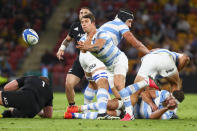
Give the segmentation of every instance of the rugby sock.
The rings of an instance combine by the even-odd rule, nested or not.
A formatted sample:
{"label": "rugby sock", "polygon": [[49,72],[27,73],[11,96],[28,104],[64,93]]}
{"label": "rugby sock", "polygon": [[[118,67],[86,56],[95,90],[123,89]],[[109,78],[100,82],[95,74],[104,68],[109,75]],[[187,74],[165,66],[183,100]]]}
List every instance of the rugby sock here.
{"label": "rugby sock", "polygon": [[116,112],[116,116],[120,116],[121,112],[120,110],[115,110]]}
{"label": "rugby sock", "polygon": [[98,110],[98,105],[95,101],[94,103],[91,103],[86,105],[82,105],[81,107],[81,111],[92,110]]}
{"label": "rugby sock", "polygon": [[119,91],[119,93],[121,97],[121,98],[123,101],[125,107],[126,113],[129,113],[132,117],[133,113],[133,106],[131,104],[130,96],[128,91],[124,88],[123,89]]}
{"label": "rugby sock", "polygon": [[[145,80],[147,79],[143,80],[134,84],[127,86],[126,89],[129,93],[129,95],[131,95],[140,89],[145,87],[148,86],[149,86],[149,80]],[[148,79],[149,79],[149,78],[148,77]]]}
{"label": "rugby sock", "polygon": [[94,98],[95,94],[96,96],[97,90],[92,89],[87,86],[86,90],[85,88],[84,97],[84,104],[88,104],[91,103]]}
{"label": "rugby sock", "polygon": [[108,96],[108,91],[107,90],[103,88],[99,88],[97,93],[97,97],[98,109],[98,113],[101,114],[106,113],[107,107],[107,103],[109,95]]}
{"label": "rugby sock", "polygon": [[96,119],[98,114],[98,112],[88,112],[83,114],[81,113],[75,113],[71,114],[74,115],[74,118],[81,119]]}
{"label": "rugby sock", "polygon": [[118,100],[118,108],[116,109],[121,109],[124,103],[122,102],[124,101]]}

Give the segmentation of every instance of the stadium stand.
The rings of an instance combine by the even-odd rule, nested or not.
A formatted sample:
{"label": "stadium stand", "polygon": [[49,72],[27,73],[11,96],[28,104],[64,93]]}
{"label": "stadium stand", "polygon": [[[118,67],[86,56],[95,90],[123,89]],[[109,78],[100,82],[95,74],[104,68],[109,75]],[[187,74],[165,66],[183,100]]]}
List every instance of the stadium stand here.
{"label": "stadium stand", "polygon": [[45,26],[53,11],[59,0],[17,0],[9,1],[4,0],[0,1],[0,58],[0,76],[8,78],[15,75],[15,71],[20,67],[20,65],[27,54],[30,52],[31,48],[27,48],[27,46],[22,39],[22,31],[26,28],[31,28],[35,29],[38,33],[45,29]]}

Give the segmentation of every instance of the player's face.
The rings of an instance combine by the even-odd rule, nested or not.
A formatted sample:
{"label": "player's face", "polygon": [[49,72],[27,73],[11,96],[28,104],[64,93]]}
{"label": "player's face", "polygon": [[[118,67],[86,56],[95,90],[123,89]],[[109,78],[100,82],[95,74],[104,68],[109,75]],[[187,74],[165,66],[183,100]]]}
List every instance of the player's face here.
{"label": "player's face", "polygon": [[90,32],[93,25],[93,24],[89,18],[82,18],[81,21],[81,25],[84,31],[84,32],[89,33]]}
{"label": "player's face", "polygon": [[86,9],[81,9],[79,13],[79,19],[80,19],[85,15],[89,14],[90,12],[90,10]]}
{"label": "player's face", "polygon": [[133,20],[132,19],[128,19],[125,23],[129,28],[131,28]]}

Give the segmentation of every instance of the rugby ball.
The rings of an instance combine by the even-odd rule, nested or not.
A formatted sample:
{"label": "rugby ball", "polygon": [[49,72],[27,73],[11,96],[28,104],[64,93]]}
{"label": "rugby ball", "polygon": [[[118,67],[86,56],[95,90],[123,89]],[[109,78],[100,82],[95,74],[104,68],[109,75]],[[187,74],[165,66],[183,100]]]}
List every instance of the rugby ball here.
{"label": "rugby ball", "polygon": [[37,33],[35,33],[37,32],[32,29],[25,29],[22,34],[23,38],[24,41],[29,45],[34,45],[38,43],[39,39],[39,37]]}

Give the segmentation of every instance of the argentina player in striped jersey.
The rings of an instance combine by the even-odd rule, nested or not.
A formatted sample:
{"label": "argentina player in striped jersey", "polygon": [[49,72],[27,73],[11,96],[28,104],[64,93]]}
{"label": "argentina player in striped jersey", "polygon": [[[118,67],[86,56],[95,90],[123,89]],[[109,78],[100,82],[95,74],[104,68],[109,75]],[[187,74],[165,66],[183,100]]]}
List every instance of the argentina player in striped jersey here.
{"label": "argentina player in striped jersey", "polygon": [[117,46],[123,38],[130,44],[139,51],[145,54],[149,53],[149,50],[138,40],[137,39],[132,33],[129,28],[131,28],[133,23],[134,17],[133,13],[129,10],[125,9],[120,9],[114,20],[105,23],[98,29],[100,30],[107,31],[107,32],[111,37],[113,41],[113,43]]}
{"label": "argentina player in striped jersey", "polygon": [[[162,89],[169,90],[167,91],[172,92],[176,90],[181,90],[182,86],[182,84],[181,80],[179,76],[179,72],[190,62],[189,57],[185,54],[173,52],[166,49],[153,49],[150,53],[144,56],[141,60],[142,62],[136,77],[134,81],[134,83],[136,83],[142,80],[143,80],[149,76],[150,76],[155,79],[161,79],[161,81],[165,80],[170,85],[167,87],[162,87]],[[134,104],[137,103],[139,95],[144,89],[142,88],[134,93],[132,96],[132,101]],[[152,110],[156,110],[157,108],[158,107],[154,104],[151,105]],[[129,89],[130,85],[126,88]],[[138,89],[137,85],[136,88],[137,89]]]}
{"label": "argentina player in striped jersey", "polygon": [[136,77],[136,82],[139,81],[140,81],[144,78],[151,75],[153,78],[157,77],[164,78],[170,83],[171,87],[172,88],[168,91],[172,92],[175,90],[181,90],[182,85],[181,80],[179,76],[179,72],[188,64],[190,60],[188,56],[185,54],[175,52],[167,50],[168,49],[155,49],[143,57],[141,61],[142,61],[141,66]]}
{"label": "argentina player in striped jersey", "polygon": [[[134,107],[134,112],[135,118],[140,119],[165,119],[163,120],[170,119],[174,119],[174,117],[173,117],[176,113],[178,106],[184,99],[184,93],[181,91],[175,91],[171,93],[165,90],[158,91],[156,90],[147,90],[141,93],[141,98],[138,102],[137,104],[132,103]],[[76,106],[78,108],[74,111],[70,112],[66,112],[64,116],[65,119],[96,119],[98,115],[98,112],[93,112],[79,113],[89,110],[98,110],[98,103],[94,102],[86,105]],[[120,109],[122,108],[123,104],[120,100],[114,99],[110,100],[108,100],[107,107],[107,113],[112,116],[119,116],[121,117],[124,113],[124,111]],[[155,103],[158,108],[156,110],[152,110],[151,105]],[[132,89],[131,96],[131,102],[132,100],[132,94],[134,94],[136,90],[134,88],[135,88],[133,83],[133,91]],[[136,83],[139,84],[141,83]]]}
{"label": "argentina player in striped jersey", "polygon": [[[96,30],[95,22],[95,18],[92,14],[88,14],[88,15],[83,16],[81,20],[82,27],[84,31],[86,34],[79,40],[77,48],[78,48],[83,51],[90,51],[93,55],[104,63],[110,73],[109,77],[113,77],[113,83],[109,84],[112,85],[114,82],[114,85],[119,92],[120,96],[124,103],[127,112],[125,116],[126,120],[130,120],[134,119],[133,114],[131,103],[128,91],[124,88],[125,86],[125,79],[128,68],[128,60],[124,53],[119,50],[117,46],[115,46],[113,42],[111,37],[104,31]],[[151,84],[149,83],[154,83],[155,88],[159,88],[155,84],[151,79],[149,79],[145,82],[147,86]],[[91,44],[84,43],[87,39],[91,39]],[[123,120],[125,120],[124,117]]]}
{"label": "argentina player in striped jersey", "polygon": [[[141,101],[140,106],[137,110],[138,112],[138,116],[140,116],[140,118],[151,119],[172,119],[177,110],[178,104],[184,100],[184,93],[181,91],[175,91],[172,93],[169,92],[165,90],[158,91],[154,90],[148,90],[150,91],[145,91],[141,93],[142,99],[142,103]],[[150,105],[151,105],[154,104],[159,108],[157,110],[153,111]]]}

